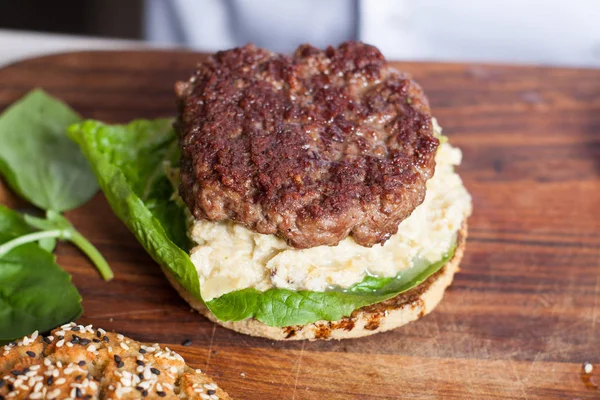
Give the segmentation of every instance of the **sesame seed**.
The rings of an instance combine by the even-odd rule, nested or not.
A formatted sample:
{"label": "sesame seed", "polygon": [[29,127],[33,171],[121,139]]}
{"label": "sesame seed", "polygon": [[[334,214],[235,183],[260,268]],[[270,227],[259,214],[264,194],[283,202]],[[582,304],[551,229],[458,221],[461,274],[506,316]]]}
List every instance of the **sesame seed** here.
{"label": "sesame seed", "polygon": [[98,332],[99,332],[103,335],[105,335],[106,331],[104,329],[100,328],[98,328]]}
{"label": "sesame seed", "polygon": [[35,392],[30,394],[29,395],[29,399],[35,400],[36,399],[41,399],[43,396],[44,395],[40,392]]}
{"label": "sesame seed", "polygon": [[190,339],[186,339],[181,343],[183,347],[184,346],[188,346],[192,345],[192,340]]}
{"label": "sesame seed", "polygon": [[210,396],[203,393],[199,395],[201,396],[200,397],[203,399],[210,399]]}
{"label": "sesame seed", "polygon": [[55,382],[57,386],[63,385],[66,381],[66,379],[61,377],[61,378],[56,379],[56,382]]}
{"label": "sesame seed", "polygon": [[31,339],[35,340],[38,337],[39,333],[37,330],[33,332],[31,336]]}
{"label": "sesame seed", "polygon": [[52,400],[56,398],[60,393],[61,392],[60,389],[55,389],[47,394],[47,398],[50,400]]}
{"label": "sesame seed", "polygon": [[593,365],[591,363],[587,362],[584,365],[584,372],[587,374],[591,374],[593,370]]}
{"label": "sesame seed", "polygon": [[117,339],[122,340],[124,339],[124,336],[121,334],[117,334]]}
{"label": "sesame seed", "polygon": [[64,339],[59,340],[56,344],[56,347],[62,347],[64,344]]}
{"label": "sesame seed", "polygon": [[90,345],[87,349],[87,351],[91,352],[95,352],[96,350],[96,346],[94,345]]}
{"label": "sesame seed", "polygon": [[65,369],[64,368],[64,373],[67,375],[69,375],[74,371],[73,368],[69,367]]}
{"label": "sesame seed", "polygon": [[73,348],[73,343],[69,342],[68,343],[67,341],[66,346],[71,348],[72,346]]}
{"label": "sesame seed", "polygon": [[160,371],[156,368],[152,367],[150,370],[153,374],[158,375],[160,375]]}
{"label": "sesame seed", "polygon": [[163,391],[163,388],[161,383],[159,381],[156,385],[157,390],[159,391]]}
{"label": "sesame seed", "polygon": [[32,358],[36,356],[35,352],[31,351],[26,351],[26,354],[31,357],[32,357]]}
{"label": "sesame seed", "polygon": [[202,373],[201,369],[196,369],[195,372],[198,373]]}
{"label": "sesame seed", "polygon": [[129,350],[129,347],[124,342],[120,342],[120,347],[124,349],[125,350]]}
{"label": "sesame seed", "polygon": [[161,397],[165,397],[166,395],[166,393],[162,391],[157,391],[157,395]]}
{"label": "sesame seed", "polygon": [[43,386],[43,383],[41,382],[37,382],[34,387],[34,392],[40,392]]}

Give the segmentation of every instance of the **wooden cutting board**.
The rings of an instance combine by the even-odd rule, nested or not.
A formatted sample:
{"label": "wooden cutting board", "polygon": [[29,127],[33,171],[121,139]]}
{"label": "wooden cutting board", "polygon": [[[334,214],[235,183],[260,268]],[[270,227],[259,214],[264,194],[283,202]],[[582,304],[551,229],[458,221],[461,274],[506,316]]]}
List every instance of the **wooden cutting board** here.
{"label": "wooden cutting board", "polygon": [[[97,246],[117,273],[113,282],[104,283],[86,259],[70,245],[58,246],[59,263],[71,274],[85,301],[82,322],[118,331],[136,339],[173,345],[189,363],[213,376],[233,397],[240,399],[509,399],[600,398],[600,325],[600,70],[453,64],[397,63],[398,68],[412,73],[427,91],[434,113],[453,143],[465,152],[460,173],[473,196],[474,213],[469,222],[470,234],[462,269],[436,311],[417,322],[394,331],[364,339],[335,342],[294,342],[280,343],[241,335],[217,326],[192,311],[176,294],[155,264],[109,208],[102,195],[67,216]],[[173,82],[186,78],[203,55],[181,52],[87,52],[58,55],[19,62],[0,71],[0,109],[5,107],[34,87],[41,87],[70,104],[85,117],[123,123],[135,118],[174,116]],[[0,193],[0,202],[17,206],[21,203],[4,189]],[[583,374],[582,364],[587,361],[598,364],[591,376]],[[187,338],[194,343],[188,347],[178,346]]]}

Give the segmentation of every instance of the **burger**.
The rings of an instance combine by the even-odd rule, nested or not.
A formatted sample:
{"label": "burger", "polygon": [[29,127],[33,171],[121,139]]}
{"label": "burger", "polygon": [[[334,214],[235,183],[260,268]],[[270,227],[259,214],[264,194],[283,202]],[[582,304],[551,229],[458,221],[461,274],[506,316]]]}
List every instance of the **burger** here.
{"label": "burger", "polygon": [[[121,165],[113,164],[150,212],[140,216],[115,190],[106,171],[111,157],[96,158],[88,141],[102,140],[103,129],[79,126],[79,141],[96,171],[109,202],[162,267],[169,281],[192,307],[217,324],[245,334],[279,340],[355,338],[393,329],[419,318],[433,310],[452,281],[463,254],[472,200],[455,170],[461,161],[461,152],[443,136],[421,87],[410,77],[389,65],[377,48],[356,41],[323,50],[303,44],[289,57],[250,45],[214,54],[199,64],[189,80],[174,85],[179,108],[172,139],[163,128],[160,145],[137,150],[140,159],[158,147],[167,148],[161,155],[170,160],[164,172],[175,188],[169,207],[176,203],[182,217],[163,218],[130,182],[136,179]],[[175,240],[169,233],[171,225],[185,225],[188,244]],[[147,132],[138,125],[128,130]],[[159,222],[164,231],[151,226]]]}

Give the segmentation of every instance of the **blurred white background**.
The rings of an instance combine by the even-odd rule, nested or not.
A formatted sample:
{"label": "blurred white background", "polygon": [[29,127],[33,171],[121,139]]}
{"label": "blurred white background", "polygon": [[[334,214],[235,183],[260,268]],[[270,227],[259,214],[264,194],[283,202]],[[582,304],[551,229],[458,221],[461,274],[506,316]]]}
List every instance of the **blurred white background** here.
{"label": "blurred white background", "polygon": [[144,23],[146,39],[163,44],[177,44],[210,51],[238,46],[249,42],[278,51],[290,52],[300,43],[309,42],[320,47],[350,39],[358,39],[378,46],[389,59],[499,62],[600,67],[600,0],[335,0],[146,0]]}
{"label": "blurred white background", "polygon": [[390,59],[468,62],[489,62],[600,67],[600,0],[289,0],[22,0],[16,1],[0,0],[0,65],[24,58],[51,52],[92,48],[136,48],[150,46],[168,46],[187,47],[202,51],[213,51],[243,45],[249,42],[277,51],[292,52],[299,44],[308,42],[321,47],[352,39],[374,44]]}

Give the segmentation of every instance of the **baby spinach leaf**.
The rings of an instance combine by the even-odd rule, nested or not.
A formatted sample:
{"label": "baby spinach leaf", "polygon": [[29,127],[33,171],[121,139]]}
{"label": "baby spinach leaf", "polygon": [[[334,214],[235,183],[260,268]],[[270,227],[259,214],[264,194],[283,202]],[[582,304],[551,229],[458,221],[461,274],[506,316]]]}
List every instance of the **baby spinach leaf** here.
{"label": "baby spinach leaf", "polygon": [[[51,329],[58,325],[74,320],[82,313],[81,298],[77,290],[71,282],[70,276],[56,264],[54,255],[44,250],[34,243],[28,243],[13,249],[0,258],[0,344],[29,334],[35,330],[43,331]],[[20,214],[0,205],[0,245],[32,231]]]}
{"label": "baby spinach leaf", "polygon": [[[95,121],[86,121],[69,128],[70,135],[80,146],[91,164],[109,203],[119,218],[127,225],[154,260],[170,272],[179,283],[197,299],[202,300],[197,272],[187,253],[188,243],[186,238],[185,213],[172,198],[173,190],[161,165],[161,159],[172,160],[177,157],[175,136],[170,129],[170,122],[165,120],[147,121],[140,120],[127,125],[108,125]],[[237,321],[253,317],[270,326],[284,326],[309,323],[319,320],[336,320],[349,315],[358,308],[386,300],[418,285],[441,268],[453,256],[453,247],[440,261],[432,264],[422,264],[393,278],[366,277],[363,281],[346,290],[334,290],[326,292],[294,291],[283,289],[271,289],[263,292],[253,289],[246,289],[228,293],[205,303],[217,318],[223,321]]]}
{"label": "baby spinach leaf", "polygon": [[96,192],[98,188],[95,178],[87,162],[76,144],[69,139],[65,131],[69,125],[80,120],[79,116],[65,104],[40,90],[34,90],[6,110],[0,117],[0,173],[12,189],[33,204],[45,210],[63,211],[75,208],[88,201]]}

